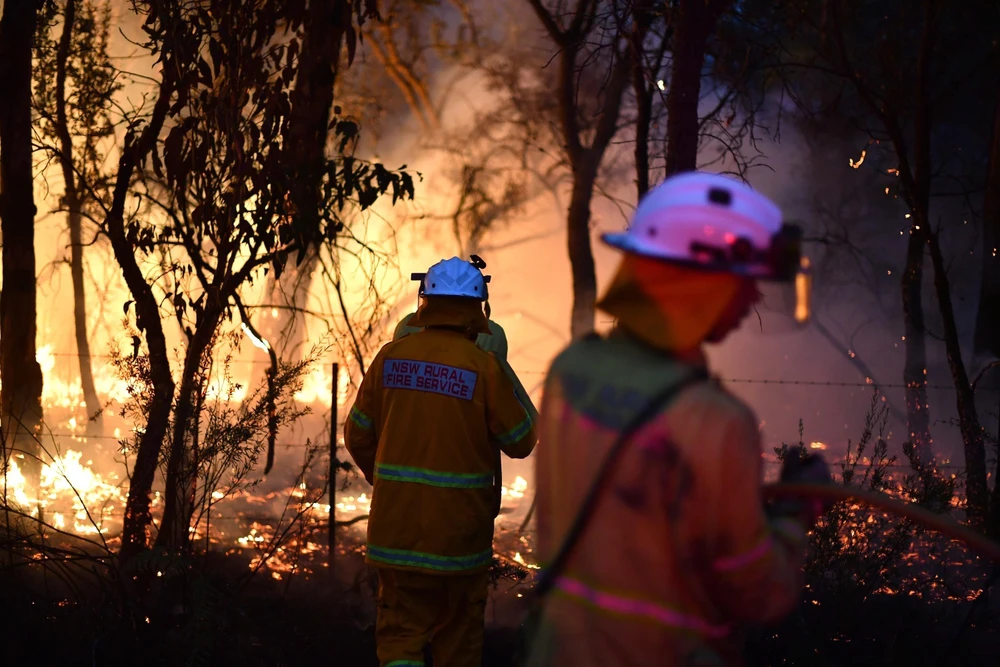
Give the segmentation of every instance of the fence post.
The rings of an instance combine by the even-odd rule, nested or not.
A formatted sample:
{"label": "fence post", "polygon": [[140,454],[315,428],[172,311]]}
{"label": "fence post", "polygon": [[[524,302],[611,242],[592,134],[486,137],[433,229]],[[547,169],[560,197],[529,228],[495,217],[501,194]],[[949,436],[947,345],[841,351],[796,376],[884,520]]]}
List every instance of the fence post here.
{"label": "fence post", "polygon": [[332,366],[332,397],[331,406],[329,472],[329,495],[330,503],[328,541],[328,568],[332,584],[336,586],[336,572],[335,567],[337,542],[336,538],[337,518],[336,520],[337,473],[339,466],[339,461],[337,453],[338,441],[338,402],[339,364],[335,362]]}

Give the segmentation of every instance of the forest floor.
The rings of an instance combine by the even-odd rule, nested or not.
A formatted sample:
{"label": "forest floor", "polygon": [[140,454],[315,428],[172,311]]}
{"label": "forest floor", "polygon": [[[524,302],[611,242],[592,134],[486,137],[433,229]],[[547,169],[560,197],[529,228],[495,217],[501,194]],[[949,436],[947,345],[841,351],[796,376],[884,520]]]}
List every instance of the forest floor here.
{"label": "forest floor", "polygon": [[[241,667],[288,667],[297,666],[377,667],[374,631],[375,610],[371,578],[359,554],[352,553],[336,561],[339,584],[334,590],[327,572],[281,579],[258,575],[231,597],[206,606],[196,592],[188,601],[186,619],[171,621],[170,609],[143,628],[116,623],[123,615],[110,597],[100,595],[100,587],[89,586],[91,604],[68,603],[56,580],[26,579],[0,567],[0,665],[7,667],[106,667],[155,665]],[[827,612],[807,605],[778,627],[753,637],[748,656],[751,667],[801,666],[806,667],[925,667],[994,667],[1000,663],[1000,592],[981,607],[987,614],[956,643],[955,639],[969,605],[934,606],[897,596],[879,596],[852,610],[834,603]],[[492,593],[486,620],[484,667],[514,667],[518,622],[526,608],[518,585],[503,579]],[[208,569],[221,581],[232,581],[250,565],[247,557],[217,555]]]}

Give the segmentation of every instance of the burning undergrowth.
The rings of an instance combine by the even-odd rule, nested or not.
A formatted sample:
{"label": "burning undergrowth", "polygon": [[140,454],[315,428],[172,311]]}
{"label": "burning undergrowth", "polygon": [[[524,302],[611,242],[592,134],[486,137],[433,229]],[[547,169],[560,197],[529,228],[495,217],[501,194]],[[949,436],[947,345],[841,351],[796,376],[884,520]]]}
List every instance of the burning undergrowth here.
{"label": "burning undergrowth", "polygon": [[[280,596],[296,584],[311,588],[324,581],[331,563],[347,592],[337,593],[345,600],[354,599],[354,623],[364,630],[374,621],[371,580],[363,564],[366,521],[370,506],[370,489],[347,464],[339,466],[333,500],[329,491],[329,415],[312,415],[298,408],[277,448],[274,470],[265,477],[260,470],[268,436],[267,410],[245,406],[246,398],[205,406],[201,458],[196,462],[189,526],[192,552],[180,560],[149,551],[140,570],[154,582],[181,577],[190,596],[224,561],[227,579],[209,590],[233,595],[253,581]],[[887,600],[899,600],[914,609],[968,609],[981,601],[988,586],[988,568],[965,547],[884,512],[857,504],[839,503],[812,532],[803,606],[795,617],[796,631],[782,630],[757,642],[763,655],[779,644],[814,647],[819,640],[802,631],[802,622],[846,641],[865,632],[843,619],[858,619]],[[3,479],[2,571],[56,569],[68,581],[84,576],[71,570],[98,572],[100,581],[141,580],[134,564],[124,567],[117,561],[123,512],[128,489],[128,454],[133,412],[119,411],[105,426],[115,431],[114,447],[96,448],[84,433],[49,440],[35,486],[28,482],[19,458],[13,458]],[[943,513],[960,514],[963,508],[962,478],[917,460],[910,447],[904,447],[904,461],[889,455],[885,411],[875,396],[859,442],[847,444],[840,457],[823,442],[805,446],[825,452],[836,470],[839,483],[884,493]],[[529,512],[534,493],[527,479],[517,476],[504,488],[501,513],[496,522],[493,599],[508,604],[506,617],[497,611],[492,620],[507,623],[516,620],[517,600],[533,582],[538,569]],[[56,595],[67,604],[86,607],[86,597],[73,583]],[[191,624],[202,613],[191,598],[171,602]],[[143,623],[156,624],[160,602],[129,613]],[[781,447],[767,460],[767,481],[773,481],[788,448]],[[83,430],[70,413],[48,412],[59,428]],[[152,498],[153,528],[158,527],[165,500],[159,491]],[[240,433],[224,435],[225,427],[250,414]],[[336,552],[330,557],[330,519],[337,521]],[[290,380],[286,392],[294,392],[300,384]]]}

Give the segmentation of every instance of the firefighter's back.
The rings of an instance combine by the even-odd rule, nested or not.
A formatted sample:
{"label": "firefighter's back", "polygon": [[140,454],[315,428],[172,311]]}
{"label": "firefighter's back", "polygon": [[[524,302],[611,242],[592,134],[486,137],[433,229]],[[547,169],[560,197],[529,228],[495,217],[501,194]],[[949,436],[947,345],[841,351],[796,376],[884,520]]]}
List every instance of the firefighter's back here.
{"label": "firefighter's back", "polygon": [[487,420],[486,375],[500,373],[495,361],[462,334],[445,329],[427,329],[388,344],[380,355],[379,367],[372,370],[381,376],[382,425],[375,465],[372,511],[369,526],[369,558],[381,564],[406,568],[410,565],[444,573],[484,569],[491,559],[494,456],[490,447]]}

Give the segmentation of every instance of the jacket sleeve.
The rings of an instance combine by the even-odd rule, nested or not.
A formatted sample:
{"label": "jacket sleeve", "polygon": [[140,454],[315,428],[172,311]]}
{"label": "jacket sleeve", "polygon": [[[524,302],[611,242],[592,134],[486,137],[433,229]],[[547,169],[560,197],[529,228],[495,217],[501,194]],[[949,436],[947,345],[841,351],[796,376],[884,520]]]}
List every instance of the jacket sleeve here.
{"label": "jacket sleeve", "polygon": [[516,395],[514,385],[491,353],[491,365],[486,375],[486,408],[488,429],[493,440],[508,457],[520,459],[529,456],[533,450],[537,440],[535,424],[525,407],[521,403]]}
{"label": "jacket sleeve", "polygon": [[504,372],[511,382],[517,399],[527,412],[533,424],[537,426],[538,422],[539,414],[518,377],[510,365],[504,360],[498,359],[498,362]]}
{"label": "jacket sleeve", "polygon": [[345,447],[369,484],[373,484],[373,474],[378,442],[378,428],[380,416],[381,354],[379,354],[371,365],[361,384],[354,403],[345,422]]}
{"label": "jacket sleeve", "polygon": [[726,426],[723,454],[718,461],[718,472],[708,502],[712,504],[714,534],[708,536],[711,547],[707,587],[712,592],[715,603],[732,621],[768,623],[779,620],[793,610],[801,599],[803,580],[802,571],[808,539],[805,526],[795,519],[769,519],[764,510],[762,491],[762,464],[759,432],[750,414],[746,418],[734,419]]}

